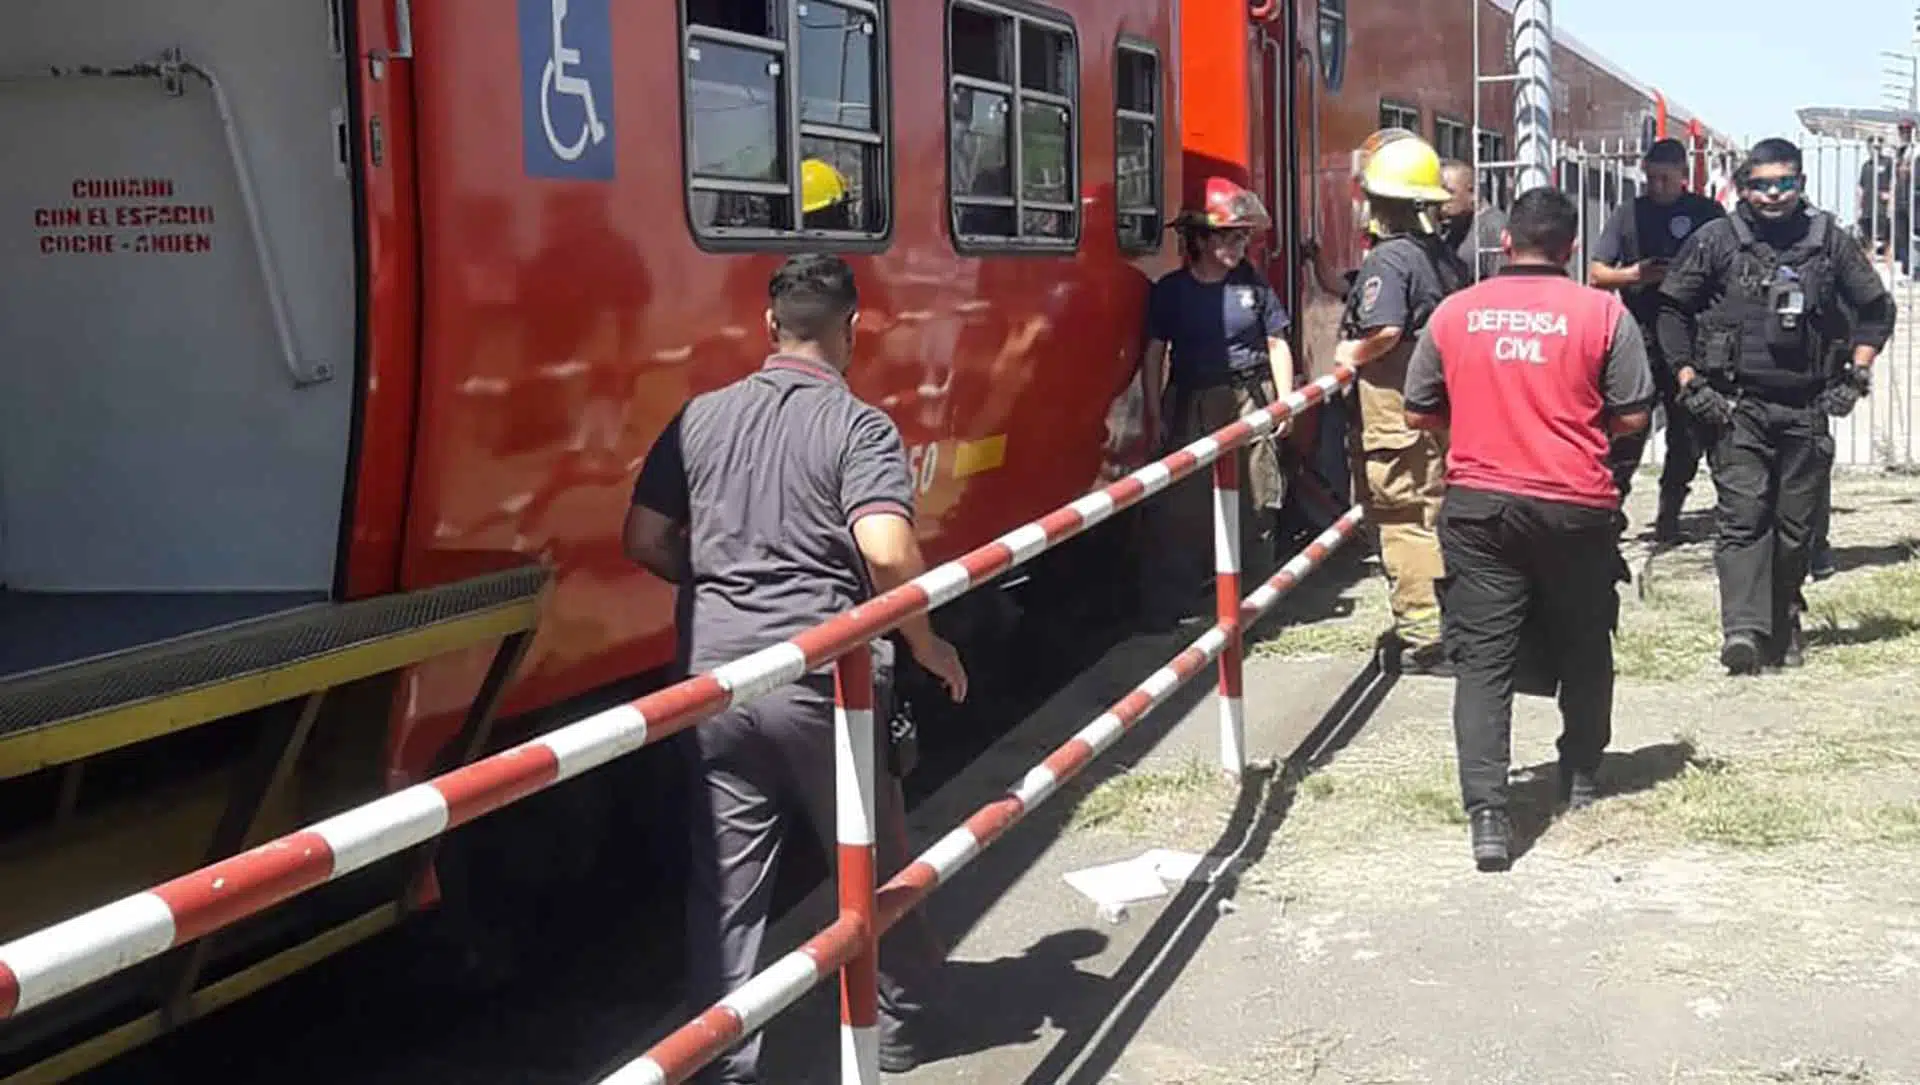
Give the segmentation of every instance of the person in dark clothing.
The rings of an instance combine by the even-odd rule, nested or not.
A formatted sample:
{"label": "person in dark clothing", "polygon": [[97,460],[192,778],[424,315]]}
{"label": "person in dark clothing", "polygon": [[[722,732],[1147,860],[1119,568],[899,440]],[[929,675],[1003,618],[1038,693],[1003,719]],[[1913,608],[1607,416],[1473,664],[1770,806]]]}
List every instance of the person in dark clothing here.
{"label": "person in dark clothing", "polygon": [[1897,127],[1898,144],[1890,149],[1875,145],[1861,166],[1858,183],[1859,228],[1861,236],[1869,246],[1870,255],[1891,254],[1903,274],[1911,274],[1910,251],[1913,229],[1912,161],[1914,126],[1912,120],[1902,120]]}
{"label": "person in dark clothing", "polygon": [[1543,637],[1560,690],[1560,797],[1573,808],[1587,805],[1599,795],[1598,771],[1609,740],[1614,673],[1611,636],[1617,616],[1616,584],[1626,578],[1612,522],[1619,495],[1606,461],[1609,436],[1646,427],[1655,390],[1638,324],[1616,296],[1576,283],[1565,274],[1578,230],[1578,210],[1565,193],[1538,187],[1519,196],[1508,215],[1508,264],[1499,275],[1450,297],[1436,309],[1409,363],[1406,391],[1407,424],[1422,429],[1451,428],[1445,495],[1437,524],[1445,565],[1441,594],[1446,650],[1457,675],[1453,712],[1463,804],[1469,816],[1474,858],[1483,871],[1507,868],[1513,831],[1507,810],[1512,697],[1528,637]]}
{"label": "person in dark clothing", "polygon": [[[851,268],[836,256],[812,254],[791,257],[772,279],[767,324],[776,351],[758,372],[688,402],[650,450],[639,475],[622,537],[628,556],[691,596],[681,633],[686,667],[699,674],[773,646],[920,574],[925,567],[912,527],[914,491],[899,432],[884,412],[855,398],[846,384],[859,302]],[[687,929],[690,994],[706,1006],[751,977],[764,933],[788,809],[797,807],[833,855],[836,833],[833,668],[829,665],[697,726],[690,751],[703,778],[692,828]],[[892,1073],[918,1064],[925,1035],[915,1032],[940,955],[924,919],[910,913],[881,942],[879,1064]],[[904,806],[898,781],[882,774],[875,782],[873,837],[882,881],[907,863]],[[968,678],[958,656],[921,615],[899,630],[916,660],[960,701]],[[758,1039],[752,1037],[716,1061],[705,1080],[730,1085],[757,1081]],[[893,662],[889,641],[874,642],[875,721],[888,720]],[[876,764],[884,764],[884,727],[876,727]]]}
{"label": "person in dark clothing", "polygon": [[1488,278],[1498,273],[1505,262],[1501,240],[1507,224],[1507,214],[1481,197],[1473,168],[1469,163],[1456,159],[1445,159],[1442,164],[1443,185],[1453,196],[1441,209],[1440,224],[1442,238],[1454,248],[1461,262],[1470,269],[1477,267],[1476,280]]}
{"label": "person in dark clothing", "polygon": [[[1655,325],[1659,307],[1658,288],[1670,262],[1688,237],[1708,222],[1725,216],[1721,206],[1704,196],[1687,191],[1688,159],[1686,146],[1674,138],[1654,142],[1643,158],[1646,192],[1615,210],[1593,252],[1588,281],[1597,288],[1618,291],[1641,329],[1667,423],[1666,444],[1654,538],[1663,544],[1679,541],[1679,517],[1702,454],[1689,417],[1676,407],[1676,376],[1658,349]],[[1615,436],[1610,453],[1613,476],[1624,504],[1650,434],[1648,430]]]}
{"label": "person in dark clothing", "polygon": [[[1816,581],[1828,579],[1837,571],[1830,543],[1833,467],[1830,463],[1822,484],[1811,527],[1811,538],[1809,544],[1809,577]],[[1836,297],[1836,320],[1830,331],[1830,340],[1828,365],[1836,372],[1843,372],[1852,352],[1852,336],[1857,323],[1857,315],[1843,297]],[[1856,243],[1865,245],[1860,239],[1851,239]]]}
{"label": "person in dark clothing", "polygon": [[[1803,652],[1800,617],[1812,527],[1835,451],[1826,416],[1847,414],[1871,385],[1870,367],[1892,332],[1895,302],[1858,245],[1846,240],[1835,217],[1804,202],[1802,154],[1795,144],[1777,137],[1756,144],[1736,175],[1742,201],[1734,213],[1697,231],[1664,277],[1657,328],[1661,348],[1676,370],[1681,405],[1705,428],[1718,500],[1715,558],[1723,626],[1722,662],[1732,674],[1757,674],[1764,666],[1799,666]],[[1829,368],[1829,350],[1841,303],[1855,312],[1851,355],[1839,373]]]}
{"label": "person in dark clothing", "polygon": [[[1271,227],[1270,213],[1253,193],[1226,178],[1210,178],[1199,207],[1186,210],[1171,225],[1180,232],[1187,259],[1184,266],[1161,277],[1149,291],[1146,339],[1142,364],[1148,432],[1164,452],[1207,435],[1293,391],[1294,361],[1285,334],[1292,320],[1275,290],[1245,254],[1255,233]],[[1155,506],[1150,515],[1156,537],[1145,556],[1145,621],[1161,627],[1187,618],[1202,578],[1211,584],[1214,561],[1204,542],[1211,537],[1211,505],[1204,479],[1189,479]],[[1263,581],[1277,566],[1280,516],[1287,492],[1274,437],[1262,437],[1239,452],[1244,480],[1240,488],[1241,568],[1248,583]],[[1283,423],[1274,433],[1284,437],[1291,423]]]}

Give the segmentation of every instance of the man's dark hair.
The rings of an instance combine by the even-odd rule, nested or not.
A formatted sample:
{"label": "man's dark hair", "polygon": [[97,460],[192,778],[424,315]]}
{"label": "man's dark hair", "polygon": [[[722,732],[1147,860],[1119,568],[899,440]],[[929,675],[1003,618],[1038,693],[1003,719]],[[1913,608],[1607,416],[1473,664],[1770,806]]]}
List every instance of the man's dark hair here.
{"label": "man's dark hair", "polygon": [[1688,155],[1686,146],[1680,140],[1670,137],[1657,140],[1647,149],[1643,160],[1648,165],[1663,165],[1686,166]]}
{"label": "man's dark hair", "polygon": [[1754,168],[1775,165],[1790,165],[1797,173],[1803,169],[1803,159],[1801,149],[1793,142],[1783,138],[1773,137],[1757,142],[1750,151],[1739,172],[1741,181],[1745,179]]}
{"label": "man's dark hair", "polygon": [[840,256],[824,253],[804,253],[790,257],[770,280],[769,295],[775,323],[781,336],[797,342],[819,341],[848,318],[859,305],[853,270]]}
{"label": "man's dark hair", "polygon": [[1514,251],[1561,261],[1570,256],[1579,229],[1579,215],[1575,204],[1565,193],[1551,187],[1537,187],[1517,197],[1508,215],[1507,228]]}

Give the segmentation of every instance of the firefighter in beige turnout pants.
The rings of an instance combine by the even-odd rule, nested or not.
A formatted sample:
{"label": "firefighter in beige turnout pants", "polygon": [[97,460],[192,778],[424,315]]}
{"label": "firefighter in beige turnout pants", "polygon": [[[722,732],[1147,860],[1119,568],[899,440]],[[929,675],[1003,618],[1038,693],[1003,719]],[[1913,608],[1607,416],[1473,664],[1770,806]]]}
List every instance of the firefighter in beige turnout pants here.
{"label": "firefighter in beige turnout pants", "polygon": [[1450,674],[1441,648],[1440,611],[1433,582],[1445,574],[1435,527],[1443,489],[1446,448],[1445,433],[1416,431],[1406,426],[1403,394],[1407,365],[1420,331],[1441,299],[1470,282],[1471,272],[1437,234],[1431,210],[1451,198],[1442,181],[1440,158],[1431,146],[1409,132],[1388,129],[1368,139],[1360,184],[1367,197],[1373,243],[1354,280],[1343,316],[1335,361],[1360,368],[1356,389],[1359,411],[1355,474],[1369,518],[1379,529],[1382,564],[1389,582],[1394,628],[1382,641],[1389,667],[1408,674]]}

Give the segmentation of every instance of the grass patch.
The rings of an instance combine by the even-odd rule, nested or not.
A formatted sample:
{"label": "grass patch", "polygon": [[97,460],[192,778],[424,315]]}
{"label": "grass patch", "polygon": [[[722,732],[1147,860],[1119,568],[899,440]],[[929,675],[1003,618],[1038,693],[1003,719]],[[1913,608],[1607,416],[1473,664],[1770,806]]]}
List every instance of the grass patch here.
{"label": "grass patch", "polygon": [[[1366,654],[1374,651],[1381,635],[1393,622],[1379,574],[1371,573],[1350,590],[1354,601],[1354,611],[1344,616],[1315,622],[1280,625],[1269,633],[1256,629],[1257,639],[1247,648],[1249,655],[1279,658],[1303,658]],[[1270,617],[1262,626],[1286,621],[1284,608],[1278,617]]]}
{"label": "grass patch", "polygon": [[[1645,598],[1640,598],[1630,586],[1621,586],[1623,601],[1620,626],[1615,639],[1615,664],[1618,677],[1647,681],[1669,682],[1696,677],[1706,668],[1717,665],[1720,638],[1717,602],[1710,585],[1703,591],[1697,579],[1672,568],[1679,554],[1655,559],[1656,570],[1646,583]],[[1665,559],[1669,564],[1663,568],[1658,564]],[[1686,575],[1686,580],[1669,579]]]}
{"label": "grass patch", "polygon": [[1194,759],[1172,769],[1131,771],[1102,782],[1076,806],[1068,826],[1077,829],[1105,829],[1126,834],[1158,829],[1191,813],[1211,811],[1217,800],[1230,799],[1234,792],[1232,782],[1216,767]]}
{"label": "grass patch", "polygon": [[1855,747],[1825,739],[1796,756],[1746,764],[1702,760],[1645,793],[1606,800],[1577,821],[1582,832],[1622,840],[1665,840],[1738,849],[1771,849],[1818,842],[1891,845],[1920,843],[1920,802],[1880,802],[1849,788],[1848,775],[1884,763],[1874,746]]}
{"label": "grass patch", "polygon": [[1382,773],[1371,769],[1348,773],[1328,769],[1305,778],[1299,790],[1303,814],[1311,814],[1344,834],[1386,824],[1410,827],[1442,827],[1464,825],[1468,821],[1461,806],[1457,773],[1452,759],[1429,761],[1417,772]]}
{"label": "grass patch", "polygon": [[1854,672],[1920,663],[1920,560],[1915,560],[1914,540],[1903,540],[1909,556],[1899,563],[1810,587],[1808,594],[1809,609],[1804,622],[1810,647],[1809,664]]}
{"label": "grass patch", "polygon": [[1825,817],[1818,803],[1808,797],[1769,787],[1755,776],[1734,766],[1691,765],[1676,779],[1662,784],[1646,795],[1622,799],[1615,808],[1619,813],[1635,815],[1688,842],[1748,848],[1767,848],[1809,842],[1819,837]]}

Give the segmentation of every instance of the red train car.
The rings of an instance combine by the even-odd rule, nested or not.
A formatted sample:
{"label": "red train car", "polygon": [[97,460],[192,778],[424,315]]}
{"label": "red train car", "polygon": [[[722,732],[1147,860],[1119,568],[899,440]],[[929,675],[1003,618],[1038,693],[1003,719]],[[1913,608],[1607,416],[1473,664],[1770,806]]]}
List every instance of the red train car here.
{"label": "red train car", "polygon": [[[1265,195],[1279,224],[1262,259],[1293,305],[1308,367],[1326,364],[1341,276],[1359,260],[1352,149],[1383,124],[1420,130],[1446,155],[1504,157],[1510,141],[1506,96],[1488,89],[1472,131],[1474,2],[1487,67],[1503,64],[1508,9],[1494,0],[1352,5],[1342,0],[943,0],[694,0],[625,5],[605,0],[263,0],[216,13],[201,0],[68,0],[0,15],[0,132],[17,149],[0,183],[14,228],[0,249],[0,325],[8,344],[0,437],[0,937],[9,937],[196,865],[214,852],[361,802],[444,765],[489,664],[489,651],[441,633],[478,570],[550,569],[545,588],[517,581],[486,606],[540,606],[539,623],[503,709],[525,727],[549,709],[656,679],[672,656],[670,593],[621,557],[617,534],[637,464],[680,402],[750,371],[764,354],[764,281],[783,253],[822,245],[850,254],[867,308],[853,388],[892,413],[911,449],[929,554],[949,558],[1060,504],[1141,455],[1135,370],[1147,287],[1179,260],[1163,224],[1205,177],[1227,173]],[[1569,140],[1638,139],[1677,123],[1663,99],[1566,37],[1556,51],[1556,135]],[[397,873],[286,924],[224,936],[212,959],[227,970],[399,885]],[[87,1052],[95,1060],[201,1011],[148,1012],[139,988],[84,1005],[92,1029],[135,1021]],[[263,763],[294,668],[350,683]],[[74,1006],[0,1027],[0,1055],[27,1061],[73,1038]],[[1108,526],[1048,572],[1103,583],[1129,567],[1123,525]],[[849,195],[839,221],[816,220],[803,197],[817,162],[833,166]],[[337,667],[341,638],[360,648],[405,642],[384,672]]]}

